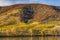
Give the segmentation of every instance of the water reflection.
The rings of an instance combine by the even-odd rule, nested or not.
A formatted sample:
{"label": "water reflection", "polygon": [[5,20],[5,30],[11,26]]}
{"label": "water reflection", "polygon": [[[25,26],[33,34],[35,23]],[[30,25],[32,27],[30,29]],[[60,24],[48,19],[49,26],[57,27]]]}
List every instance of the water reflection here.
{"label": "water reflection", "polygon": [[60,40],[60,39],[59,35],[58,37],[54,36],[56,37],[10,37],[6,38],[8,37],[2,38],[0,38],[0,40]]}

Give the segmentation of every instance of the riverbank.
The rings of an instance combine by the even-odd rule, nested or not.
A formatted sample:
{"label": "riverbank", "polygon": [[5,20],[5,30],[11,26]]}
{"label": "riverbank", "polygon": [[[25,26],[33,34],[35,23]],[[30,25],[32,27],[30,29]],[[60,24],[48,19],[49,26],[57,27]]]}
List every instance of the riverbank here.
{"label": "riverbank", "polygon": [[48,36],[51,35],[52,36],[56,36],[54,35],[60,36],[60,31],[59,27],[57,27],[58,25],[58,21],[52,21],[54,22],[43,24],[42,24],[38,22],[34,22],[29,24],[21,23],[17,24],[19,23],[11,25],[6,25],[2,27],[0,27],[0,36],[25,36],[23,35],[29,36],[29,35],[33,36],[37,35],[38,36],[46,36],[44,35]]}

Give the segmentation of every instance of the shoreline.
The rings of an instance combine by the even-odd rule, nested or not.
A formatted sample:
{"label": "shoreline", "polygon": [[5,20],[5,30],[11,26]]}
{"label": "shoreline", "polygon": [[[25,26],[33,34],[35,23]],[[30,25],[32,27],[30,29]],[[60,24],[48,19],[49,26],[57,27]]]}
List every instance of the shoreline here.
{"label": "shoreline", "polygon": [[52,36],[50,37],[55,36],[60,36],[60,35],[17,35],[13,36],[14,35],[10,36],[0,36],[0,38],[3,37],[49,37]]}

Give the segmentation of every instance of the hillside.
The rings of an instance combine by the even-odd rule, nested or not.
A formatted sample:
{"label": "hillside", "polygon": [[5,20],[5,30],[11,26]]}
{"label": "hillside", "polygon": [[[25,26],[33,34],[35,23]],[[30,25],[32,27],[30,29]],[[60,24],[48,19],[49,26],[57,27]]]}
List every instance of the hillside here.
{"label": "hillside", "polygon": [[[0,26],[1,28],[0,28],[0,31],[3,31],[2,33],[4,33],[4,30],[5,30],[5,33],[7,31],[7,33],[10,33],[8,32],[9,31],[12,33],[13,31],[20,30],[20,31],[23,30],[24,31],[24,30],[26,31],[26,30],[29,30],[31,32],[32,29],[34,31],[34,30],[36,31],[36,30],[41,30],[42,29],[42,31],[44,32],[44,31],[49,29],[52,30],[53,29],[54,33],[55,33],[56,30],[55,30],[56,28],[55,28],[56,26],[60,25],[60,7],[59,6],[49,6],[49,5],[44,5],[44,4],[16,4],[16,5],[11,5],[11,6],[4,6],[4,7],[0,7]],[[20,29],[17,29],[17,28],[20,28]],[[49,28],[52,28],[52,29]],[[11,30],[13,30],[11,31]],[[23,27],[23,28],[22,27]],[[22,28],[22,29],[21,28]],[[10,30],[9,30],[10,29]],[[8,30],[8,31],[7,31]],[[18,33],[18,32],[17,32]],[[53,33],[52,33],[53,34]],[[8,34],[7,35],[8,35]]]}
{"label": "hillside", "polygon": [[[60,11],[59,13],[60,9],[59,7],[44,5],[42,4],[18,4],[16,5],[8,6],[0,8],[0,17],[2,17],[6,15],[6,17],[5,17],[1,19],[0,18],[1,22],[3,19],[5,22],[5,18],[7,21],[8,17],[7,19],[8,15],[10,18],[11,16],[16,17],[20,17],[21,14],[22,16],[22,11],[23,7],[27,6],[25,7],[31,6],[33,8],[34,14],[32,21],[36,21],[41,22],[39,21],[49,20],[49,19],[52,20],[60,20],[60,15],[59,17],[60,13]],[[53,8],[55,7],[56,9]],[[51,18],[52,19],[50,19],[50,18]],[[58,9],[59,9],[59,10],[58,10]]]}

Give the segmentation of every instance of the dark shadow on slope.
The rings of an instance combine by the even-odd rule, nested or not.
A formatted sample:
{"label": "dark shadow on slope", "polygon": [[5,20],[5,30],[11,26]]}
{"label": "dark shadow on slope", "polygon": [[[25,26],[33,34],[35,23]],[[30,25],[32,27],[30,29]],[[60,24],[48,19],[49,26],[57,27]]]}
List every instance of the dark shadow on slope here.
{"label": "dark shadow on slope", "polygon": [[34,12],[32,7],[30,6],[25,6],[24,8],[23,6],[22,13],[23,11],[22,15],[24,16],[21,17],[21,21],[25,22],[23,23],[28,23],[29,20],[33,18],[33,16]]}
{"label": "dark shadow on slope", "polygon": [[58,7],[52,6],[52,8],[58,12],[60,12],[60,9]]}

